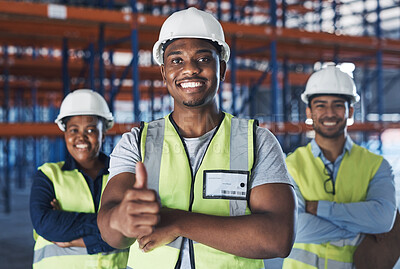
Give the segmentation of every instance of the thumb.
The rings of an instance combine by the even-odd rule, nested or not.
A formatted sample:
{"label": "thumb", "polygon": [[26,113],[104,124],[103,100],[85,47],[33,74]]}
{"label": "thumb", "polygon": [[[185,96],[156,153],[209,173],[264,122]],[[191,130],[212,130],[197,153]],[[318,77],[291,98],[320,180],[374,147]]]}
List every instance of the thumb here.
{"label": "thumb", "polygon": [[133,187],[136,189],[146,189],[147,187],[147,172],[145,167],[143,163],[142,162],[138,162],[137,161],[135,170],[136,170],[135,178],[135,182]]}

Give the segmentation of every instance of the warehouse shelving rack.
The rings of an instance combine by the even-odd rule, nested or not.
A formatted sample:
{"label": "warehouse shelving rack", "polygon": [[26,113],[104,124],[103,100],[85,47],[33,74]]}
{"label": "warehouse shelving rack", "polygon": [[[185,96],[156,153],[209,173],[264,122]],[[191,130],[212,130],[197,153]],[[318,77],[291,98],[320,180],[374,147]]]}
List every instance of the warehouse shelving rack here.
{"label": "warehouse shelving rack", "polygon": [[[41,162],[61,158],[64,151],[60,137],[62,134],[52,122],[55,117],[62,98],[72,89],[85,87],[94,88],[105,96],[112,108],[116,100],[127,100],[133,103],[133,122],[117,123],[110,133],[113,137],[120,135],[142,120],[141,101],[146,101],[152,113],[154,99],[168,95],[162,84],[159,69],[152,62],[141,64],[139,55],[148,55],[157,37],[159,29],[166,16],[178,8],[188,7],[187,1],[100,1],[92,2],[60,1],[51,3],[8,1],[0,0],[0,79],[2,104],[0,130],[0,143],[2,147],[0,159],[2,169],[8,176],[12,165],[28,162],[23,147],[30,148],[34,166]],[[244,1],[195,1],[191,4],[214,13],[221,21],[232,52],[227,78],[220,93],[221,106],[231,113],[258,117],[261,113],[257,109],[257,97],[260,91],[270,91],[269,106],[263,124],[277,134],[302,134],[307,130],[302,118],[294,119],[291,114],[300,114],[304,107],[299,102],[293,107],[293,96],[298,99],[298,89],[302,88],[311,72],[314,63],[318,61],[352,62],[365,68],[365,77],[360,80],[361,91],[370,84],[371,76],[377,77],[376,96],[383,96],[382,69],[400,69],[400,38],[392,30],[389,34],[380,30],[379,1],[375,11],[364,9],[363,29],[368,29],[357,36],[345,35],[346,28],[338,23],[345,16],[339,13],[341,4],[337,1]],[[350,130],[382,132],[385,128],[400,128],[399,123],[365,122],[363,117],[361,122],[357,122]],[[335,12],[331,19],[332,33],[324,32],[325,20],[309,20],[310,15],[318,17],[329,9]],[[128,65],[120,66],[114,63],[114,56],[119,53],[132,55]],[[375,12],[379,15],[372,36],[368,36],[371,24],[364,15]],[[383,99],[378,99],[378,112],[381,116],[384,111]],[[56,148],[59,155],[49,154],[48,145]],[[8,181],[3,189],[10,191]],[[28,110],[33,116],[24,116]],[[225,101],[227,95],[232,102]],[[387,5],[384,9],[395,8]],[[111,138],[109,148],[114,143]]]}

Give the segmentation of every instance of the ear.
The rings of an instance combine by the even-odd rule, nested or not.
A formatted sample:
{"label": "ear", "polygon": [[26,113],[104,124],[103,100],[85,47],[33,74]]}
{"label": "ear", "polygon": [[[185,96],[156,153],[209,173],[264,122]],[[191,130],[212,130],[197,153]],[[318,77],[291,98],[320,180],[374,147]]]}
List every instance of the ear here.
{"label": "ear", "polygon": [[354,113],[354,108],[351,104],[349,107],[349,113],[348,118],[352,118]]}
{"label": "ear", "polygon": [[312,119],[312,112],[309,106],[307,106],[306,109],[306,113],[307,119]]}
{"label": "ear", "polygon": [[164,64],[163,63],[160,67],[160,71],[163,79],[164,84],[166,84],[165,68]]}
{"label": "ear", "polygon": [[227,63],[225,61],[221,60],[220,63],[220,81],[224,81],[226,73],[227,67]]}

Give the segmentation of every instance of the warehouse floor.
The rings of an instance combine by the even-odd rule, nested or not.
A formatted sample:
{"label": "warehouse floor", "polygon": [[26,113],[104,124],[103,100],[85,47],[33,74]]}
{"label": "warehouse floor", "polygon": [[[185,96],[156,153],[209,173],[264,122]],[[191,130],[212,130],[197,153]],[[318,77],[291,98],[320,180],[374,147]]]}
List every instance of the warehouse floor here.
{"label": "warehouse floor", "polygon": [[11,202],[11,213],[7,214],[0,212],[0,240],[1,244],[0,259],[0,269],[26,269],[32,267],[33,248],[34,242],[32,235],[32,227],[29,214],[29,190],[13,190],[11,194],[12,197]]}

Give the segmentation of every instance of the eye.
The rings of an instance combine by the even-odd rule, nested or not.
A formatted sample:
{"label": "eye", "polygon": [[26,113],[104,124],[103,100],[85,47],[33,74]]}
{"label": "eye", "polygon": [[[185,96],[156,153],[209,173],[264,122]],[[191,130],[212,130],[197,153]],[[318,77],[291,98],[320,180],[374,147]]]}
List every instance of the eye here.
{"label": "eye", "polygon": [[338,103],[335,105],[335,107],[340,108],[342,108],[346,106],[342,103]]}
{"label": "eye", "polygon": [[173,58],[171,61],[172,64],[179,64],[183,62],[184,61],[180,58]]}
{"label": "eye", "polygon": [[86,132],[89,134],[93,134],[97,133],[97,129],[95,128],[89,128],[89,130],[88,128]]}
{"label": "eye", "polygon": [[210,58],[208,57],[201,57],[201,59],[200,57],[198,61],[201,62],[205,62],[205,63],[210,61]]}
{"label": "eye", "polygon": [[67,131],[69,133],[77,133],[78,131],[78,129],[74,127],[70,127],[72,128],[68,128]]}

